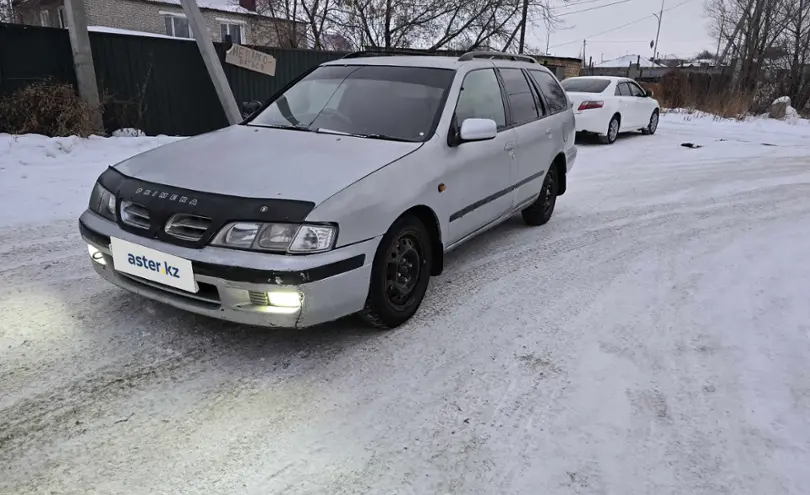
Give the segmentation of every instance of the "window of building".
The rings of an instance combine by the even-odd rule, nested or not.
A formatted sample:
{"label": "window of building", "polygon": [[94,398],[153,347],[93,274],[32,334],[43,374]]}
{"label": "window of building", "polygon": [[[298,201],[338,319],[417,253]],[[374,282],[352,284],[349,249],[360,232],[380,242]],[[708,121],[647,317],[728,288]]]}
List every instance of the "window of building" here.
{"label": "window of building", "polygon": [[67,26],[64,7],[59,7],[57,10],[58,19],[59,27],[65,29]]}
{"label": "window of building", "polygon": [[220,21],[221,39],[223,42],[229,34],[234,44],[243,44],[245,43],[243,31],[245,26],[241,23],[226,21]]}
{"label": "window of building", "polygon": [[189,27],[188,20],[184,17],[176,15],[168,15],[164,17],[165,20],[166,34],[170,36],[185,38],[192,38],[191,31]]}

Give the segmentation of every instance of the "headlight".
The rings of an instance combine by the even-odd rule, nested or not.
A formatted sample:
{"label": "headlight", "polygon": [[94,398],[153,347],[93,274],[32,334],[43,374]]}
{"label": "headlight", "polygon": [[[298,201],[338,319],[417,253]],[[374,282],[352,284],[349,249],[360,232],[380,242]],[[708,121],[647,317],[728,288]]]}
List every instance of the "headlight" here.
{"label": "headlight", "polygon": [[237,222],[226,225],[214,238],[210,244],[218,246],[263,251],[293,253],[298,254],[323,252],[332,249],[336,238],[337,227],[326,225],[270,224],[251,222]]}
{"label": "headlight", "polygon": [[110,220],[115,221],[116,219],[116,199],[114,195],[97,182],[92,191],[89,206],[90,210]]}

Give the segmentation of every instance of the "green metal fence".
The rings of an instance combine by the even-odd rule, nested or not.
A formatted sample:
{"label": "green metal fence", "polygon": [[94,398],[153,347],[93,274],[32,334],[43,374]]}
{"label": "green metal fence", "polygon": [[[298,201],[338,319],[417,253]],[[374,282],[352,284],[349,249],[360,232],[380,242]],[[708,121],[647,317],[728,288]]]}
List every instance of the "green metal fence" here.
{"label": "green metal fence", "polygon": [[[193,41],[97,32],[90,32],[90,38],[97,78],[104,105],[104,123],[108,132],[123,127],[136,127],[149,134],[194,135],[225,127],[227,121],[196,45]],[[30,83],[50,78],[75,85],[70,43],[67,30],[16,25],[0,24],[0,96],[8,94]],[[344,53],[291,49],[252,47],[273,55],[277,59],[276,76],[270,76],[223,63],[224,69],[237,101],[264,100],[302,73],[318,64],[341,57]],[[215,42],[217,52],[224,61],[225,45]]]}

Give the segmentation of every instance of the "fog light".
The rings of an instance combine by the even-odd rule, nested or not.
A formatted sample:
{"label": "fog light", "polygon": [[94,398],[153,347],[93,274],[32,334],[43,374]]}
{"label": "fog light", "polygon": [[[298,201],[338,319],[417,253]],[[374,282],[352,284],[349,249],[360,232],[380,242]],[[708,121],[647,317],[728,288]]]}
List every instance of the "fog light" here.
{"label": "fog light", "polygon": [[268,301],[271,306],[287,308],[299,308],[301,305],[301,295],[299,292],[287,291],[268,292]]}
{"label": "fog light", "polygon": [[102,252],[93,246],[88,244],[88,251],[90,256],[93,261],[102,265],[106,265],[106,260],[105,260]]}

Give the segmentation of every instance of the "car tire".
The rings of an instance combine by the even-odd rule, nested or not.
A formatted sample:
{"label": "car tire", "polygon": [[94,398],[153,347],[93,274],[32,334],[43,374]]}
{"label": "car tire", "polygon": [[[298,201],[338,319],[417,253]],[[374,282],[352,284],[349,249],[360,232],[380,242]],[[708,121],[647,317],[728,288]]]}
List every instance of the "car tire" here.
{"label": "car tire", "polygon": [[540,195],[531,205],[522,210],[522,216],[525,223],[530,226],[540,226],[546,224],[552,217],[555,207],[559,189],[559,179],[556,165],[552,164],[545,177]]}
{"label": "car tire", "polygon": [[659,123],[660,115],[659,110],[657,109],[651,114],[650,122],[646,128],[642,129],[642,133],[645,135],[653,135],[656,131]]}
{"label": "car tire", "polygon": [[383,237],[378,248],[373,262],[368,294],[364,309],[358,315],[369,324],[380,329],[393,329],[404,323],[414,315],[420,306],[427,290],[431,274],[433,255],[430,235],[424,224],[414,216],[408,215],[397,220]]}
{"label": "car tire", "polygon": [[610,121],[608,125],[607,134],[603,135],[599,135],[599,139],[602,144],[613,144],[616,140],[619,132],[620,126],[620,118],[618,115],[614,115]]}

